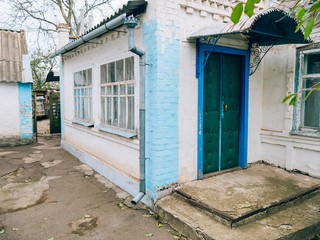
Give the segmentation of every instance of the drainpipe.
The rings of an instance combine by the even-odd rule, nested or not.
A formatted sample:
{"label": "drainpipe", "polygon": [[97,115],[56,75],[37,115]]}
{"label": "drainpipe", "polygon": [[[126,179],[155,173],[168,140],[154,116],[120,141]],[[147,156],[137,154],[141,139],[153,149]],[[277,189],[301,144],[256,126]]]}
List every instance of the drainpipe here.
{"label": "drainpipe", "polygon": [[145,178],[145,158],[146,160],[145,153],[145,68],[146,64],[145,55],[145,51],[140,49],[135,46],[134,30],[137,25],[137,19],[132,15],[124,19],[124,23],[127,28],[128,32],[128,50],[132,52],[140,57],[139,66],[139,71],[140,75],[139,80],[139,147],[139,163],[140,167],[139,188],[139,193],[135,196],[131,202],[134,205],[138,204],[139,201],[144,197],[146,193]]}
{"label": "drainpipe", "polygon": [[110,21],[82,36],[66,45],[50,55],[49,57],[52,58],[57,57],[55,56],[61,55],[72,50],[77,47],[93,39],[102,35],[103,34],[113,30],[118,27],[122,25],[125,18],[126,18],[126,14],[125,13],[121,15]]}

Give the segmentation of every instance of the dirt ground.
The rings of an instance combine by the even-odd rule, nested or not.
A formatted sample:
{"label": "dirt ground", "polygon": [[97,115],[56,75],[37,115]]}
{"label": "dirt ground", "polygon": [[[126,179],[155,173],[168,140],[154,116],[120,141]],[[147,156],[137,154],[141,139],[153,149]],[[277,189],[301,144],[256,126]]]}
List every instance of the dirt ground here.
{"label": "dirt ground", "polygon": [[65,240],[86,239],[104,240],[115,239],[155,239],[159,240],[172,239],[185,239],[149,211],[144,205],[140,204],[134,209],[130,203],[131,197],[125,192],[83,164],[79,160],[60,148],[60,140],[58,135],[53,137],[39,137],[39,143],[20,147],[0,149],[0,240],[56,240],[61,239]]}

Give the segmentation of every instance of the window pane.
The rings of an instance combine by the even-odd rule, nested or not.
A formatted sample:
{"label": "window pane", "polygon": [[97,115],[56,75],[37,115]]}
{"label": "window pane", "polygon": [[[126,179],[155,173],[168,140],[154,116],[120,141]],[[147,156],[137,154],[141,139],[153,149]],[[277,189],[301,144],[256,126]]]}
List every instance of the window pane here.
{"label": "window pane", "polygon": [[81,108],[81,114],[80,118],[83,119],[85,118],[84,113],[84,97],[81,97],[81,104],[80,102]]}
{"label": "window pane", "polygon": [[91,86],[92,84],[92,69],[91,68],[87,70],[87,86]]}
{"label": "window pane", "polygon": [[118,97],[113,97],[113,124],[114,126],[118,126]]}
{"label": "window pane", "polygon": [[[314,91],[310,94],[306,100],[305,99],[308,94],[311,91],[303,91],[302,98],[302,107],[301,112],[302,116],[301,117],[302,121],[301,122],[301,126],[306,127],[319,128],[319,124],[320,116],[319,118],[320,113],[319,109],[320,99],[320,92],[318,91]],[[316,84],[320,82],[320,79],[305,79],[303,83],[303,89],[309,89],[313,87]]]}
{"label": "window pane", "polygon": [[128,84],[127,87],[128,94],[127,92],[128,95],[133,95],[134,93],[134,84]]}
{"label": "window pane", "polygon": [[80,86],[80,87],[85,85],[84,79],[83,76],[83,72],[81,72],[83,71],[79,72],[78,76],[78,80],[77,78],[78,82],[77,85]]}
{"label": "window pane", "polygon": [[101,96],[104,96],[105,94],[105,87],[101,87]]}
{"label": "window pane", "polygon": [[87,72],[85,69],[84,71],[82,71],[84,83],[84,86],[88,85],[88,81],[87,83],[88,79]]}
{"label": "window pane", "polygon": [[128,58],[126,58],[125,61],[125,80],[133,80],[134,78],[134,58],[132,57]]}
{"label": "window pane", "polygon": [[77,116],[77,97],[74,97],[74,113],[76,119]]}
{"label": "window pane", "polygon": [[107,95],[112,95],[112,87],[111,86],[107,86]]}
{"label": "window pane", "polygon": [[127,86],[123,85],[120,85],[120,95],[125,95],[126,93],[126,88],[125,87]]}
{"label": "window pane", "polygon": [[77,110],[77,118],[80,118],[81,110],[80,105],[81,107],[80,99],[82,98],[78,97],[78,102],[77,100],[78,105]]}
{"label": "window pane", "polygon": [[105,112],[106,108],[105,103],[105,97],[101,97],[101,122],[104,123],[105,123]]}
{"label": "window pane", "polygon": [[101,83],[104,84],[102,83],[107,83],[107,65],[105,64],[103,65],[101,65],[100,70],[101,74],[100,79],[101,77]]}
{"label": "window pane", "polygon": [[123,60],[118,60],[120,61],[116,61],[116,81],[118,82],[123,81]]}
{"label": "window pane", "polygon": [[112,106],[111,108],[112,104],[111,97],[108,97],[107,100],[107,124],[110,125],[111,125],[112,113]]}
{"label": "window pane", "polygon": [[115,82],[115,63],[113,62],[111,63],[109,63],[108,66],[108,78],[107,82]]}
{"label": "window pane", "polygon": [[134,97],[128,97],[128,127],[126,128],[134,130]]}
{"label": "window pane", "polygon": [[307,61],[306,67],[304,71],[305,74],[313,74],[320,73],[320,54],[311,54],[309,55],[305,55],[305,61]]}
{"label": "window pane", "polygon": [[92,119],[92,99],[93,98],[89,97],[89,103],[88,110],[89,116],[88,121],[91,121]]}
{"label": "window pane", "polygon": [[113,86],[114,92],[113,90],[113,95],[118,95],[118,86]]}
{"label": "window pane", "polygon": [[88,99],[86,96],[84,99],[84,118],[85,120],[89,120],[89,116],[88,105]]}
{"label": "window pane", "polygon": [[74,86],[77,87],[78,85],[78,73],[74,73]]}
{"label": "window pane", "polygon": [[124,97],[120,97],[120,118],[119,127],[124,128],[126,128],[126,98]]}

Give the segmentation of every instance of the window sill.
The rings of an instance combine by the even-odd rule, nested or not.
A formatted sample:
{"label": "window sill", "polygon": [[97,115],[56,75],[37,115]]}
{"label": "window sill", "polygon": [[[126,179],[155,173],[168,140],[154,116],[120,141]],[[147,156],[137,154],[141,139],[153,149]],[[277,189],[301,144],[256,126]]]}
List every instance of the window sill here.
{"label": "window sill", "polygon": [[292,135],[300,136],[309,137],[320,138],[320,132],[316,131],[312,131],[300,130],[294,130],[289,133]]}
{"label": "window sill", "polygon": [[109,133],[124,137],[130,139],[135,138],[133,137],[137,137],[137,134],[133,133],[130,133],[118,130],[105,127],[99,126],[95,128],[99,129],[98,130]]}
{"label": "window sill", "polygon": [[95,125],[92,123],[84,122],[77,120],[72,120],[72,123],[80,125],[87,127],[92,127]]}

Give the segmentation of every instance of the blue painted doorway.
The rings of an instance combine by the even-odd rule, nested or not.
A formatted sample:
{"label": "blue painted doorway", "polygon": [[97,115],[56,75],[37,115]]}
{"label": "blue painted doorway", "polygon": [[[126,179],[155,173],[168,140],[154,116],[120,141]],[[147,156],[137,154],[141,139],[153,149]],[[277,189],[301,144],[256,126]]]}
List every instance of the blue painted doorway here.
{"label": "blue painted doorway", "polygon": [[198,50],[198,58],[197,60],[199,75],[198,137],[198,178],[202,178],[203,174],[220,171],[239,166],[246,167],[247,163],[247,136],[248,114],[248,83],[249,55],[248,51],[234,49],[200,44]]}

